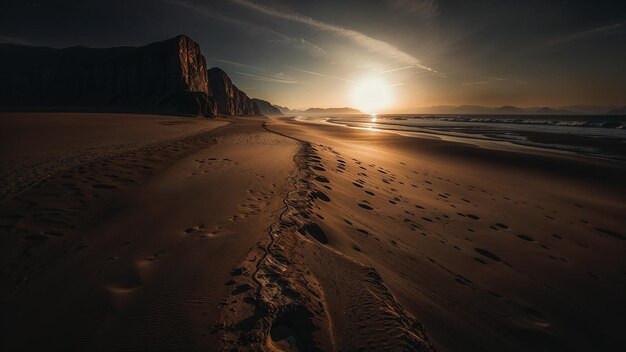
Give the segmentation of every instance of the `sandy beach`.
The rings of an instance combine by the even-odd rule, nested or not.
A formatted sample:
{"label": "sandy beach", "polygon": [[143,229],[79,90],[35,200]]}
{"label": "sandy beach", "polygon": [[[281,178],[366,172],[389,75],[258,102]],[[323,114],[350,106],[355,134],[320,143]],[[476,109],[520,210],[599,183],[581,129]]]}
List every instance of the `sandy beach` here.
{"label": "sandy beach", "polygon": [[444,140],[434,135],[420,137],[320,123],[301,122],[291,117],[234,117],[211,119],[158,115],[67,113],[0,113],[0,325],[3,350],[298,350],[359,351],[364,350],[469,351],[619,351],[625,349],[626,249],[626,163],[513,147],[505,148]]}

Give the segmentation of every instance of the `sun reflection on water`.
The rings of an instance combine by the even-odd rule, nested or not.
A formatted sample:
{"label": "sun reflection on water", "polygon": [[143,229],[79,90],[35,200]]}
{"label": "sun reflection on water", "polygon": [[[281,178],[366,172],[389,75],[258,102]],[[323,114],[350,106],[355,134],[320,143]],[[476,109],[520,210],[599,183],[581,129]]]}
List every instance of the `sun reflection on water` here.
{"label": "sun reflection on water", "polygon": [[377,114],[370,114],[370,118],[369,119],[370,123],[367,125],[366,129],[372,131],[381,131],[376,127],[378,127],[377,120]]}

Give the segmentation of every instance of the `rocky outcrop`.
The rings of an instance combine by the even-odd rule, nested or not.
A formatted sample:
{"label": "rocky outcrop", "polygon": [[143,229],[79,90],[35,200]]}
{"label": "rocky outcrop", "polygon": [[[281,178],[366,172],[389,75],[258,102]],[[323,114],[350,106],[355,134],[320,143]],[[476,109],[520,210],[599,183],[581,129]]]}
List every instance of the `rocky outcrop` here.
{"label": "rocky outcrop", "polygon": [[206,116],[229,115],[259,115],[258,106],[244,93],[237,88],[223,71],[217,68],[207,70],[206,62],[198,44],[183,34],[174,38],[140,47],[95,48],[77,47],[59,49],[8,44],[0,44],[0,108],[80,109],[189,114]]}
{"label": "rocky outcrop", "polygon": [[273,105],[269,102],[261,99],[255,98],[251,99],[255,102],[259,109],[259,112],[264,115],[282,115],[282,113],[280,109]]}
{"label": "rocky outcrop", "polygon": [[273,105],[281,111],[281,113],[286,114],[301,112],[301,111],[289,109],[288,107],[285,107],[277,105]]}
{"label": "rocky outcrop", "polygon": [[225,72],[219,68],[215,67],[208,70],[208,77],[210,88],[216,101],[218,112],[223,115],[237,116],[248,115],[259,115],[260,113],[257,104],[242,91],[237,88]]}

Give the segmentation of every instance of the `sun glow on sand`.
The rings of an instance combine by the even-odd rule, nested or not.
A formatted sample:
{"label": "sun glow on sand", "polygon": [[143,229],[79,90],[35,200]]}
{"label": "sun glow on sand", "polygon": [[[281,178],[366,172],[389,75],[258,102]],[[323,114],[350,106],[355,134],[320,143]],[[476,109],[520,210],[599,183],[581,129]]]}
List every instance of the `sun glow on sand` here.
{"label": "sun glow on sand", "polygon": [[365,113],[373,114],[374,115],[378,113],[382,110],[391,106],[393,98],[391,86],[381,78],[373,77],[368,77],[356,82],[352,90],[351,99],[353,106]]}

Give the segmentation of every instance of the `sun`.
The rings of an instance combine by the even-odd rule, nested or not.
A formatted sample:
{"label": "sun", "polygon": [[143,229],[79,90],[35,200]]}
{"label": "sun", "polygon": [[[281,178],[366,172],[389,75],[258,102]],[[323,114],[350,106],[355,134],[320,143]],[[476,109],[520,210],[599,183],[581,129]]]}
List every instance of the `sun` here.
{"label": "sun", "polygon": [[351,99],[353,106],[365,113],[372,114],[376,114],[388,107],[392,104],[392,93],[391,86],[381,78],[375,77],[367,77],[356,82],[352,90]]}

